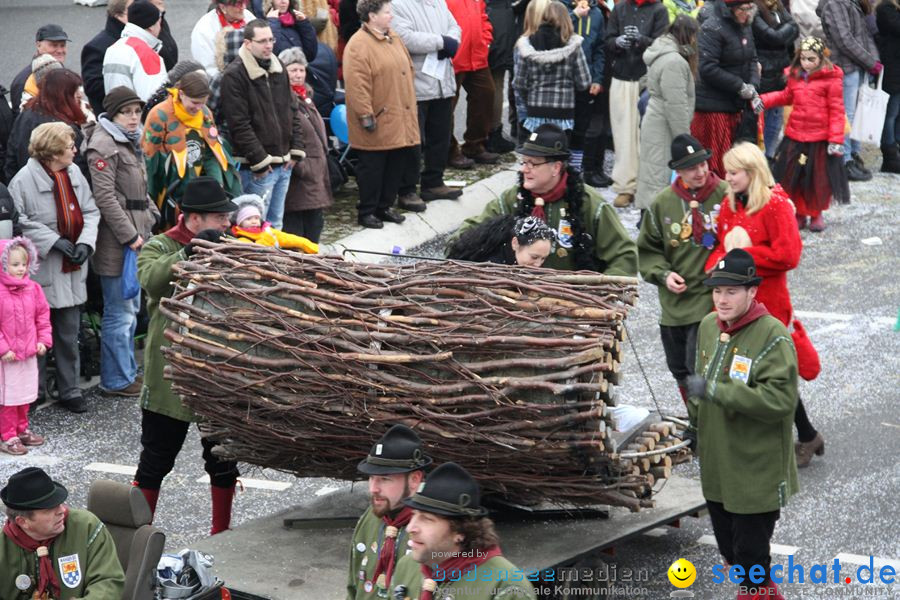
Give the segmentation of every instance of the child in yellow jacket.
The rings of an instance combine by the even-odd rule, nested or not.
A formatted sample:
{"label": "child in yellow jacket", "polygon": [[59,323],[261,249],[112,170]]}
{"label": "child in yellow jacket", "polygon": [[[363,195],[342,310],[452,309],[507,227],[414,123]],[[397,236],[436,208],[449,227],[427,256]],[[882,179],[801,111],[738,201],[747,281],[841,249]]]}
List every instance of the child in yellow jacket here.
{"label": "child in yellow jacket", "polygon": [[240,207],[235,214],[234,223],[230,233],[239,240],[285,249],[296,249],[305,253],[314,254],[318,253],[320,246],[306,238],[281,231],[272,227],[269,222],[263,221],[261,207],[263,202],[258,196],[252,195],[239,196],[234,200]]}

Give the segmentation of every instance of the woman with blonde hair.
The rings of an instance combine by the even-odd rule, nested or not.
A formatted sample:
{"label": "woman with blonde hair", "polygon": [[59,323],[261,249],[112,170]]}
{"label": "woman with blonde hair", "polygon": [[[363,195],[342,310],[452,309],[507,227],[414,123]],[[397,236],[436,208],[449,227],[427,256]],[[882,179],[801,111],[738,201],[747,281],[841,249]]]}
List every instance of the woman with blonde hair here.
{"label": "woman with blonde hair", "polygon": [[527,33],[534,25],[534,14],[530,20],[526,11],[526,31],[515,46],[513,87],[522,100],[525,116],[521,127],[530,133],[543,124],[549,123],[569,132],[574,128],[576,90],[580,91],[587,90],[591,83],[591,74],[582,47],[582,37],[574,34],[572,22],[567,9],[561,2],[554,0],[546,8],[541,22],[532,34]]}
{"label": "woman with blonde hair", "polygon": [[[723,156],[723,163],[726,180],[730,187],[727,201],[722,204],[718,222],[719,243],[708,258],[705,269],[711,271],[727,252],[735,248],[743,248],[753,257],[758,275],[762,280],[755,299],[765,306],[769,313],[791,330],[794,318],[787,282],[787,273],[799,264],[802,251],[802,243],[796,223],[793,203],[780,185],[775,183],[763,151],[755,144],[744,142],[736,145]],[[795,446],[798,468],[808,466],[814,452],[819,455],[824,454],[824,439],[809,421],[803,403],[799,400],[795,415],[799,441]],[[812,365],[803,363],[809,357],[805,354],[797,356],[800,376],[811,380],[809,373],[816,370]]]}

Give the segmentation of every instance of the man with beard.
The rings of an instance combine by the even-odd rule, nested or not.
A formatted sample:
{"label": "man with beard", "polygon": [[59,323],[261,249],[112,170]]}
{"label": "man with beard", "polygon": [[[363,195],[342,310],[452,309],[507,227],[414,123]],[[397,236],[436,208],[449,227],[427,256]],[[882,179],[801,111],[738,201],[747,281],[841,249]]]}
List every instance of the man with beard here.
{"label": "man with beard", "polygon": [[374,445],[366,458],[359,463],[358,470],[369,477],[370,506],[359,520],[354,531],[350,553],[350,567],[347,588],[347,600],[384,597],[389,589],[394,568],[407,549],[408,536],[405,528],[412,515],[412,509],[402,504],[425,479],[424,470],[433,460],[423,453],[421,440],[413,430],[403,425],[395,425]]}
{"label": "man with beard", "polygon": [[537,128],[515,152],[520,155],[521,168],[518,185],[503,192],[500,197],[488,202],[481,214],[467,219],[454,237],[498,215],[533,216],[545,222],[557,235],[556,253],[551,253],[543,264],[544,268],[567,270],[591,270],[614,276],[637,276],[637,250],[614,210],[595,189],[584,185],[580,174],[569,163],[570,155],[566,134],[554,124],[543,124]]}

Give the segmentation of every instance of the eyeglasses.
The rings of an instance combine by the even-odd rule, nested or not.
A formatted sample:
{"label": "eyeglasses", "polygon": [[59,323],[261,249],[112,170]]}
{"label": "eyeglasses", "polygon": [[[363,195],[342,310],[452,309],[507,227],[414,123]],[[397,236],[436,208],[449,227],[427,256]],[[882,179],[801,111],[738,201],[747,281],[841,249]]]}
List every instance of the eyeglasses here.
{"label": "eyeglasses", "polygon": [[127,109],[119,111],[119,115],[120,114],[127,116],[138,116],[142,114],[142,110],[139,108],[135,108],[137,109]]}
{"label": "eyeglasses", "polygon": [[274,44],[275,40],[273,36],[272,38],[267,38],[259,40],[251,40],[252,42],[260,44]]}
{"label": "eyeglasses", "polygon": [[532,169],[538,166],[547,164],[552,161],[535,162],[528,160],[519,160],[519,165],[524,169]]}
{"label": "eyeglasses", "polygon": [[66,146],[66,149],[71,151],[75,151],[76,149],[76,144],[74,143],[70,143],[70,144]]}

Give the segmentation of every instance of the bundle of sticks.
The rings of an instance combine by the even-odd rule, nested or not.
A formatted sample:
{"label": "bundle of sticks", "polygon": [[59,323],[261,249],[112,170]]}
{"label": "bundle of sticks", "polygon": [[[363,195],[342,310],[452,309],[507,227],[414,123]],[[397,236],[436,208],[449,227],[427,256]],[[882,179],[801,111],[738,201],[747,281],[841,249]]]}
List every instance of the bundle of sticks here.
{"label": "bundle of sticks", "polygon": [[[166,375],[187,406],[202,417],[204,433],[218,441],[221,455],[307,477],[360,478],[355,468],[374,442],[393,424],[403,423],[418,431],[435,462],[457,461],[478,478],[485,491],[517,503],[613,504],[636,509],[650,505],[653,481],[668,476],[671,459],[663,454],[624,460],[612,435],[610,384],[618,383],[625,317],[637,298],[637,279],[586,272],[568,272],[446,261],[426,261],[396,266],[346,262],[337,257],[306,255],[234,242],[199,245],[193,260],[175,264],[175,293],[159,305],[169,320]],[[674,424],[637,434],[621,452],[644,452],[674,441]]]}

